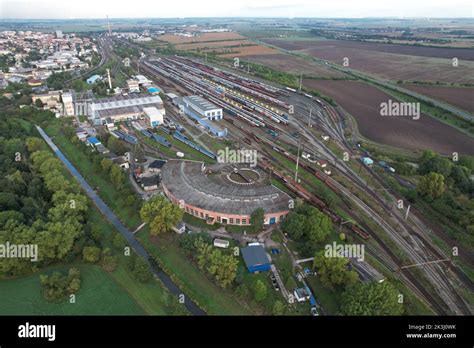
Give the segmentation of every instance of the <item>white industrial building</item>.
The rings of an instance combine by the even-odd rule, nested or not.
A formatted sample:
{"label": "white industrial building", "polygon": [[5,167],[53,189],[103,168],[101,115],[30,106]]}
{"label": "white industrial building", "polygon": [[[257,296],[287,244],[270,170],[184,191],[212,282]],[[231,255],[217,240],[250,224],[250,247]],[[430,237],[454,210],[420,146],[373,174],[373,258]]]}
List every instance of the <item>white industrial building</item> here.
{"label": "white industrial building", "polygon": [[127,81],[127,85],[128,87],[129,93],[136,93],[140,92],[139,82],[131,79]]}
{"label": "white industrial building", "polygon": [[193,119],[206,129],[212,134],[218,137],[225,137],[228,133],[227,129],[220,127],[215,121],[223,119],[223,113],[222,109],[210,102],[200,96],[194,95],[181,98],[174,98],[173,103],[179,107],[181,111],[189,117]]}
{"label": "white industrial building", "polygon": [[152,127],[156,127],[162,124],[163,124],[165,112],[165,109],[158,109],[155,107],[145,107],[147,108],[143,108],[144,116],[147,123]]}
{"label": "white industrial building", "polygon": [[68,92],[63,92],[61,96],[63,104],[64,110],[64,115],[67,116],[74,116],[75,112],[74,108],[73,99],[72,93]]}
{"label": "white industrial building", "polygon": [[145,115],[144,109],[152,107],[156,108],[157,112],[150,111],[151,117],[155,122],[160,120],[160,116],[156,116],[160,113],[162,118],[165,114],[165,111],[162,100],[159,95],[153,96],[138,93],[140,94],[131,94],[124,96],[116,96],[109,98],[100,99],[92,101],[89,105],[89,116],[92,122],[96,125],[104,124],[107,118],[109,118],[114,122],[139,119]]}
{"label": "white industrial building", "polygon": [[147,86],[152,84],[152,81],[148,79],[148,78],[143,75],[136,75],[135,78],[135,80],[137,80],[139,85],[142,86]]}
{"label": "white industrial building", "polygon": [[203,98],[203,97],[196,95],[191,96],[183,97],[183,102],[186,107],[192,109],[196,112],[202,117],[208,118],[206,119],[210,120],[221,120],[223,117],[223,110],[219,107]]}

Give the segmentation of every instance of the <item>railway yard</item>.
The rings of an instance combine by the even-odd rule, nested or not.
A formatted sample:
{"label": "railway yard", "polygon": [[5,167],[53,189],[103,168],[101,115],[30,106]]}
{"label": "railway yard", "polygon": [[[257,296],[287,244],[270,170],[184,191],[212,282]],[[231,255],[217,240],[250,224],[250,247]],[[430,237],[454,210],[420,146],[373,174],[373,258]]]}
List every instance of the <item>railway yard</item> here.
{"label": "railway yard", "polygon": [[[293,88],[272,84],[248,76],[239,70],[213,66],[202,61],[178,56],[155,57],[151,56],[139,60],[140,72],[163,88],[163,92],[184,96],[198,94],[223,109],[224,115],[222,122],[229,131],[225,141],[207,135],[191,121],[180,113],[178,108],[169,100],[164,101],[169,121],[186,129],[193,139],[163,127],[155,134],[146,130],[130,130],[143,145],[147,153],[159,155],[164,158],[173,158],[175,150],[185,152],[187,157],[191,147],[209,160],[216,160],[215,152],[230,142],[234,148],[250,148],[258,151],[258,167],[271,173],[294,197],[298,197],[322,210],[338,226],[355,240],[365,243],[369,254],[383,270],[406,285],[437,314],[472,314],[472,310],[459,295],[460,291],[473,291],[474,287],[471,280],[452,261],[452,257],[432,242],[432,230],[426,226],[424,219],[413,213],[406,218],[406,208],[399,209],[396,204],[399,199],[385,182],[384,176],[375,170],[360,164],[361,153],[355,144],[349,143],[344,134],[348,120],[340,111],[313,95],[300,92]],[[332,192],[338,199],[338,204],[329,206],[321,193],[321,187]],[[461,250],[461,257],[467,262],[472,262],[472,253]],[[330,175],[319,166],[317,161],[325,161],[329,164]],[[160,145],[152,147],[147,139],[153,139]],[[188,146],[179,148],[170,138]]]}

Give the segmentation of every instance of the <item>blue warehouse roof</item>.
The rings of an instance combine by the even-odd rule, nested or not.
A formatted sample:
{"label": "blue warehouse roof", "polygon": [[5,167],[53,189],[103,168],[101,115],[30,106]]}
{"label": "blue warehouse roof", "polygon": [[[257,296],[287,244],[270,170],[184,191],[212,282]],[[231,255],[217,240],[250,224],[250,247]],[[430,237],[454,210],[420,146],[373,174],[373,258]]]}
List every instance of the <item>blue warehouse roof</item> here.
{"label": "blue warehouse roof", "polygon": [[269,259],[265,250],[262,246],[258,245],[259,246],[249,246],[241,249],[242,255],[247,266],[250,270],[252,267],[263,265],[270,265],[271,261]]}
{"label": "blue warehouse roof", "polygon": [[90,137],[87,140],[90,144],[97,145],[102,143],[96,138],[94,137]]}

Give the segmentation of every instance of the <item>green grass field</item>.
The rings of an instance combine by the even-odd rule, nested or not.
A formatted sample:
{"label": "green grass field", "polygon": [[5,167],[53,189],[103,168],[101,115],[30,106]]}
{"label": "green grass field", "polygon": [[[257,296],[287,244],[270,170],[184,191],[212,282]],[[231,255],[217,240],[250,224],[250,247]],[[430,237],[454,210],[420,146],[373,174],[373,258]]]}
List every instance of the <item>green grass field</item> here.
{"label": "green grass field", "polygon": [[179,283],[183,285],[185,291],[200,305],[210,314],[219,315],[247,315],[252,312],[242,304],[236,300],[232,293],[224,290],[217,286],[182,253],[177,244],[176,236],[168,234],[155,240],[150,240],[148,229],[145,228],[137,233],[137,237],[151,254],[159,258],[164,267],[172,273]]}
{"label": "green grass field", "polygon": [[321,283],[317,276],[310,276],[306,278],[306,280],[313,291],[314,296],[319,304],[320,304],[327,315],[337,315],[339,310],[339,304],[341,300],[341,291],[338,291],[325,288]]}
{"label": "green grass field", "polygon": [[92,265],[74,264],[51,267],[46,270],[49,272],[58,270],[65,272],[71,267],[77,267],[81,272],[81,288],[76,295],[76,303],[72,304],[67,300],[60,303],[49,303],[43,298],[40,287],[39,274],[45,272],[39,272],[28,276],[15,279],[0,280],[0,292],[2,301],[0,301],[0,314],[5,315],[72,315],[76,314],[87,315],[137,315],[144,314],[143,310],[129,294],[114,281],[110,274],[104,271],[98,266]]}
{"label": "green grass field", "polygon": [[[147,283],[138,282],[126,265],[126,256],[121,255],[119,259],[118,267],[114,272],[110,273],[110,277],[131,296],[140,307],[144,310],[145,314],[156,315],[163,315],[170,314],[168,308],[170,294],[158,280],[152,280]],[[90,202],[91,207],[88,216],[88,220],[101,231],[102,235],[106,238],[115,229],[108,222]],[[106,246],[112,248],[111,244]]]}

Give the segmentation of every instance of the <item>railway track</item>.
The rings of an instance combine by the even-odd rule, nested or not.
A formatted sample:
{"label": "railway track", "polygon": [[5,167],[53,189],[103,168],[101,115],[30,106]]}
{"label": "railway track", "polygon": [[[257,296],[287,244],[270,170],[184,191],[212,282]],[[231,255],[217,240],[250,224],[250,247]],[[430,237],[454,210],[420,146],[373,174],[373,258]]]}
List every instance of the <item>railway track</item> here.
{"label": "railway track", "polygon": [[[428,254],[425,255],[425,259],[419,257],[420,250],[413,250],[413,246],[407,243],[405,239],[401,238],[400,231],[395,230],[381,218],[369,207],[340,184],[335,182],[339,186],[340,190],[354,201],[373,218],[377,216],[378,223],[392,236],[392,238],[402,245],[404,250],[408,250],[411,258],[420,264],[429,260],[429,253],[433,253],[439,257],[444,258],[446,257],[430,244],[422,235],[420,238],[428,247]],[[441,269],[439,265],[429,265],[424,266],[425,270],[433,280],[435,287],[440,288],[444,291],[445,299],[450,308],[455,308],[454,312],[458,314],[471,314],[471,311],[457,291],[448,280],[448,275]],[[362,181],[357,175],[350,170],[340,170],[340,172],[366,192],[380,204],[387,209],[385,202],[369,188],[367,184]],[[399,225],[401,224],[403,232],[407,235],[413,234],[419,236],[399,215],[390,209],[389,214],[395,216]],[[309,132],[301,125],[302,120],[297,120],[303,133]],[[331,154],[334,159],[335,168],[342,169],[335,164],[342,162],[336,160],[334,155]],[[331,152],[327,148],[325,152]],[[323,148],[325,144],[321,144]],[[433,268],[437,268],[436,272]]]}
{"label": "railway track", "polygon": [[[393,220],[389,223],[372,208],[356,196],[347,188],[335,181],[331,182],[336,188],[341,193],[359,206],[365,214],[373,218],[381,228],[385,230],[388,235],[407,252],[410,258],[417,263],[423,263],[430,261],[432,257],[439,257],[443,254],[438,250],[422,235],[416,231],[395,212],[390,209],[381,197],[367,187],[367,183],[356,174],[346,165],[337,159],[335,155],[322,143],[316,140],[309,130],[305,129],[306,122],[296,116],[291,117],[302,131],[301,133],[309,143],[317,146],[318,152],[328,159],[332,160],[336,169],[359,189],[364,191],[390,215]],[[427,276],[439,291],[439,298],[434,297],[409,270],[400,270],[401,275],[405,279],[408,286],[425,299],[438,313],[448,313],[445,306],[452,307],[454,312],[458,314],[462,313],[471,314],[470,308],[466,305],[461,297],[450,283],[447,275],[440,265],[425,265],[424,269]],[[310,104],[315,108],[320,127],[335,139],[341,148],[352,151],[344,136],[344,131],[339,114],[331,108],[325,112],[316,108],[315,104]],[[399,268],[403,266],[402,260],[394,254],[388,245],[372,231],[368,231],[374,239]],[[405,239],[411,235],[416,236],[423,245],[424,251],[414,250],[413,241]],[[158,77],[158,73],[149,67],[141,68],[153,76]],[[297,105],[297,114],[302,114],[306,107]],[[290,138],[292,137],[286,129],[280,131]],[[253,139],[258,143],[254,136],[256,132],[252,132],[252,137],[248,140]],[[391,224],[395,224],[399,227],[395,228]]]}

